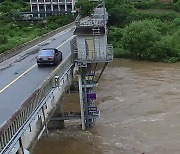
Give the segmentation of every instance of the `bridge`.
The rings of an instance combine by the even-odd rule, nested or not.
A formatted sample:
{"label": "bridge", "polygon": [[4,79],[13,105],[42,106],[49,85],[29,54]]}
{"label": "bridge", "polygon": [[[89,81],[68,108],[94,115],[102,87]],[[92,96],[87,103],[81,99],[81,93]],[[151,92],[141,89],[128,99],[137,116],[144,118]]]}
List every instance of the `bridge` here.
{"label": "bridge", "polygon": [[[107,44],[107,29],[106,25],[107,19],[107,13],[104,5],[95,8],[93,16],[85,20],[77,18],[76,22],[66,27],[62,31],[35,45],[23,52],[1,63],[0,64],[0,105],[0,154],[20,154],[29,153],[34,143],[34,141],[39,139],[43,132],[48,133],[48,129],[52,127],[58,128],[63,125],[64,120],[81,119],[82,126],[82,130],[92,127],[100,113],[96,105],[96,95],[94,87],[96,87],[101,76],[108,63],[113,60],[113,50],[112,46]],[[52,47],[59,49],[63,52],[63,61],[56,67],[37,67],[36,60],[37,50],[41,48],[47,48]],[[75,91],[79,92],[80,100],[80,111],[76,113],[64,113],[61,104],[61,100],[64,94],[68,90],[70,93]],[[72,87],[77,87],[72,90]]]}

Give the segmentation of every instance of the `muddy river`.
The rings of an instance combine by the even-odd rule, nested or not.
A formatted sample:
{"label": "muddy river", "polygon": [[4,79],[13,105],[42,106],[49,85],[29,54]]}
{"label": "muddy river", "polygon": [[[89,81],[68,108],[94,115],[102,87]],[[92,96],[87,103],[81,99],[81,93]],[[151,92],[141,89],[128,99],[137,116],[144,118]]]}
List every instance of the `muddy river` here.
{"label": "muddy river", "polygon": [[[80,123],[78,120],[65,122],[65,129],[57,131],[50,132],[48,137],[44,136],[39,140],[34,149],[33,154],[122,154],[180,154],[180,63],[172,64],[145,62],[120,59],[115,59],[113,63],[109,64],[105,71],[97,89],[97,98],[98,106],[101,112],[101,116],[97,119],[95,127],[87,131],[81,131],[80,127]],[[66,95],[63,101],[66,110],[77,111],[79,110],[79,102],[77,93],[72,95]]]}

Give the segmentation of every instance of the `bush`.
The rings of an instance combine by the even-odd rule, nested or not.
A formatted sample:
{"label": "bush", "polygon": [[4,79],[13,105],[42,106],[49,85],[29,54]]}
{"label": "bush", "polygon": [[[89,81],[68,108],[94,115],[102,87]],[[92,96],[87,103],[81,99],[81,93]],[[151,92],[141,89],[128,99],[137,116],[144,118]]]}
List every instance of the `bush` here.
{"label": "bush", "polygon": [[149,1],[150,8],[153,9],[173,9],[173,3],[169,2],[170,3],[165,3],[158,1],[160,0],[156,0],[154,1]]}
{"label": "bush", "polygon": [[15,32],[11,31],[10,30],[9,35],[10,37],[14,37],[15,36]]}
{"label": "bush", "polygon": [[166,14],[159,15],[159,19],[163,21],[170,21],[170,22],[174,20],[177,16],[177,14],[175,13],[164,13]]}
{"label": "bush", "polygon": [[[151,49],[150,47],[150,57],[149,55],[150,60],[157,61],[170,62],[174,62],[178,61],[180,57],[179,58],[180,49],[178,49],[178,44],[177,44],[178,42],[173,40],[176,38],[177,39],[175,35],[168,35],[163,37],[162,36],[161,40],[160,40],[156,42],[155,43]],[[180,39],[179,40],[180,42]]]}
{"label": "bush", "polygon": [[121,28],[114,27],[110,27],[109,30],[108,37],[108,41],[113,42],[111,41],[119,42],[120,41],[122,36],[123,36],[123,32]]}
{"label": "bush", "polygon": [[130,52],[127,52],[129,51],[122,49],[124,48],[114,48],[114,57],[117,58],[132,58]]}
{"label": "bush", "polygon": [[176,18],[177,18],[178,15],[175,13],[162,13],[164,14],[155,13],[149,12],[151,13],[137,12],[134,12],[130,13],[128,17],[127,17],[125,21],[127,25],[129,23],[130,23],[134,21],[144,20],[147,19],[152,19],[150,20],[156,19],[160,19],[161,21],[170,22],[174,20]]}
{"label": "bush", "polygon": [[90,2],[86,0],[78,0],[80,1],[76,2],[75,7],[79,9],[80,9],[80,14],[84,17],[90,15],[95,7],[96,5],[97,7],[97,3],[95,2]]}
{"label": "bush", "polygon": [[134,7],[131,5],[121,5],[123,6],[118,6],[112,9],[111,10],[110,14],[109,17],[110,15],[109,21],[110,25],[112,25],[121,26],[125,24],[125,21],[127,17],[128,17],[130,13],[134,11]]}
{"label": "bush", "polygon": [[134,3],[134,7],[138,9],[149,9],[150,7],[150,3],[147,1],[139,1],[141,2],[136,2]]}
{"label": "bush", "polygon": [[178,17],[174,19],[173,22],[175,25],[176,26],[180,26],[180,17]]}
{"label": "bush", "polygon": [[8,43],[8,39],[7,36],[3,35],[0,35],[0,44],[4,44]]}
{"label": "bush", "polygon": [[117,43],[112,41],[116,48],[115,54],[119,57],[129,57],[137,59],[146,60],[158,61],[169,62],[175,62],[180,60],[180,30],[177,29],[179,28],[173,25],[173,24],[169,25],[159,20],[144,20],[142,21],[134,22],[128,26],[125,27],[121,42],[118,43],[122,44],[122,46]]}
{"label": "bush", "polygon": [[173,4],[174,3],[178,2],[178,0],[173,0]]}
{"label": "bush", "polygon": [[160,40],[160,31],[159,33],[158,28],[155,24],[156,20],[155,22],[150,20],[146,20],[142,21],[134,22],[128,26],[125,27],[122,39],[122,42],[124,49],[129,51],[132,56],[133,57],[137,59],[147,59],[149,52],[148,54],[148,49],[153,46],[153,45],[156,41]]}
{"label": "bush", "polygon": [[180,12],[180,0],[178,0],[174,5],[174,10],[178,12]]}
{"label": "bush", "polygon": [[0,54],[8,50],[9,50],[8,46],[4,45],[1,45],[0,48]]}

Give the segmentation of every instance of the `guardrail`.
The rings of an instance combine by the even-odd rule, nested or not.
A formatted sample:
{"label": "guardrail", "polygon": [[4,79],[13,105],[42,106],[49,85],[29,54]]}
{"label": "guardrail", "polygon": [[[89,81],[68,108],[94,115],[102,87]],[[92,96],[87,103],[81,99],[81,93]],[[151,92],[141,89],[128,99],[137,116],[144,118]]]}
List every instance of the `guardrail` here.
{"label": "guardrail", "polygon": [[38,106],[40,106],[43,101],[44,98],[56,87],[55,82],[55,76],[59,76],[60,78],[59,83],[58,83],[60,87],[58,88],[64,88],[63,86],[64,82],[64,78],[66,78],[68,81],[68,75],[67,71],[71,71],[72,61],[72,54],[70,54],[53,72],[50,77],[40,85],[40,87],[26,100],[21,106],[12,116],[0,129],[0,153],[4,153],[14,141],[15,137],[16,139],[18,135],[21,131],[21,130],[31,116]]}
{"label": "guardrail", "polygon": [[80,22],[79,21],[79,25],[76,26],[92,26],[96,27],[97,26],[101,27],[102,25],[102,27],[106,25],[103,23],[105,23],[104,19],[97,19],[93,18],[86,21]]}
{"label": "guardrail", "polygon": [[88,50],[89,51],[79,49],[79,52],[77,48],[74,52],[75,54],[75,61],[92,61],[90,62],[95,61],[95,62],[98,61],[103,61],[101,62],[108,61],[113,61],[113,46],[111,44],[107,44],[106,51],[102,51]]}
{"label": "guardrail", "polygon": [[60,32],[71,27],[71,26],[75,25],[75,22],[73,22],[69,24],[54,30],[48,33],[41,36],[30,41],[23,44],[8,51],[1,54],[0,55],[0,63],[20,53],[37,44]]}

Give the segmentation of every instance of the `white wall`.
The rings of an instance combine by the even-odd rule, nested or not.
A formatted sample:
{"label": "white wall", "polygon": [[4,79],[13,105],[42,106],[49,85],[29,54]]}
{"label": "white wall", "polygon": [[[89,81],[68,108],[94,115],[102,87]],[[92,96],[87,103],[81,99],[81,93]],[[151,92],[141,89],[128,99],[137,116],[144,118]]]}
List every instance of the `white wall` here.
{"label": "white wall", "polygon": [[95,49],[94,54],[95,54],[94,58],[99,59],[105,59],[106,55],[106,51],[107,49],[106,47],[107,43],[107,39],[106,35],[102,35],[100,36],[77,36],[77,40],[78,52],[78,58],[84,60],[88,57],[85,56],[87,55],[86,52],[85,40],[88,39],[94,39],[94,43]]}

